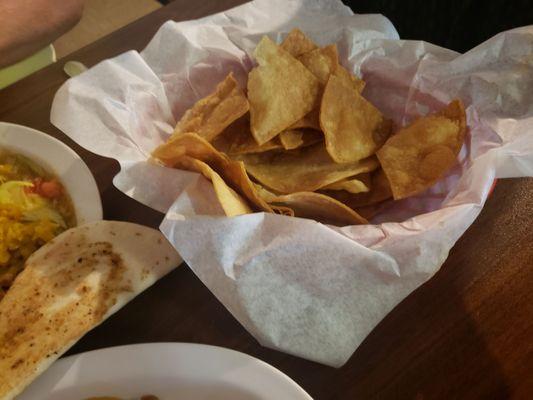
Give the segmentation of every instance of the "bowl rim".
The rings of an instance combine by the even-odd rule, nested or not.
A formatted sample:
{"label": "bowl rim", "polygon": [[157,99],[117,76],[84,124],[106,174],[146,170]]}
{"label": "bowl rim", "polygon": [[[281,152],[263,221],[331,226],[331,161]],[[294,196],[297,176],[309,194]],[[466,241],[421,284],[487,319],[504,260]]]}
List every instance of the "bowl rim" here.
{"label": "bowl rim", "polygon": [[0,121],[0,147],[20,154],[30,158],[58,177],[72,200],[76,215],[76,226],[89,222],[103,219],[103,212],[100,194],[94,176],[82,158],[69,146],[57,139],[43,132],[23,125]]}

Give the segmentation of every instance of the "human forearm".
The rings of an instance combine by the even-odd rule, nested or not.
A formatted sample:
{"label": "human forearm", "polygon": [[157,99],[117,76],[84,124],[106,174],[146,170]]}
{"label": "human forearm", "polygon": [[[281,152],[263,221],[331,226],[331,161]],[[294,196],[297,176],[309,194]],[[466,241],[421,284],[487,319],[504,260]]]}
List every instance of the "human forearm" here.
{"label": "human forearm", "polygon": [[34,53],[52,42],[75,25],[81,17],[83,9],[83,0],[0,0],[0,67],[6,66]]}

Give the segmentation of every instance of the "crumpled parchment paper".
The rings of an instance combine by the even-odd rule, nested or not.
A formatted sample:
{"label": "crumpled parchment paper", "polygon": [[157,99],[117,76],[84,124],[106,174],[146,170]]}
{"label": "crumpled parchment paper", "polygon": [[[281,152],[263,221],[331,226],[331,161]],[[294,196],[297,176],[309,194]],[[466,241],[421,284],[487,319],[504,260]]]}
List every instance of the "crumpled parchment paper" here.
{"label": "crumpled parchment paper", "polygon": [[[65,83],[56,95],[51,114],[52,123],[89,151],[119,160],[122,170],[113,181],[122,192],[166,214],[160,228],[200,279],[254,337],[265,346],[337,367],[343,365],[378,322],[411,292],[429,279],[442,265],[451,247],[477,217],[496,178],[533,175],[533,26],[501,33],[463,55],[425,42],[400,40],[392,24],[382,15],[355,15],[339,1],[315,0],[257,0],[225,12],[194,21],[165,23],[142,53],[131,51],[103,62]],[[401,127],[414,117],[435,110],[458,96],[466,104],[469,132],[457,166],[442,181],[421,195],[385,206],[369,226],[332,227],[310,220],[259,213],[231,218],[225,217],[209,182],[196,173],[174,170],[146,163],[151,151],[168,137],[180,115],[198,99],[210,93],[229,71],[233,71],[244,88],[246,72],[253,67],[252,51],[263,34],[279,41],[294,27],[299,27],[320,45],[337,43],[342,63],[368,82],[363,94]]]}

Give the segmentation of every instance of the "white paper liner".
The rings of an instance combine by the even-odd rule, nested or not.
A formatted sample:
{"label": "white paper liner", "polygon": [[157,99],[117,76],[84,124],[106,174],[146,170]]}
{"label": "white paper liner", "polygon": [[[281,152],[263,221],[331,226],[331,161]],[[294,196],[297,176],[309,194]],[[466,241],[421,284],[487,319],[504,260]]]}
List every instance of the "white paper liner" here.
{"label": "white paper liner", "polygon": [[[400,40],[392,24],[381,15],[355,15],[339,1],[313,0],[258,0],[228,11],[194,21],[165,23],[142,53],[131,51],[101,63],[65,83],[55,96],[51,114],[52,123],[89,151],[119,160],[122,170],[113,181],[122,192],[167,215],[160,227],[190,267],[249,332],[263,345],[333,366],[342,366],[377,323],[411,292],[430,278],[444,262],[450,249],[480,213],[495,178],[533,175],[533,26],[501,33],[463,55],[424,42]],[[400,127],[419,115],[437,109],[458,96],[467,106],[469,133],[458,164],[443,180],[419,196],[383,206],[382,212],[372,221],[375,225],[332,227],[309,220],[261,213],[225,218],[210,183],[198,174],[147,164],[150,152],[167,138],[180,115],[198,99],[207,95],[231,69],[244,86],[247,71],[253,66],[251,54],[260,37],[266,34],[279,42],[293,27],[299,27],[320,45],[337,43],[342,63],[367,81],[365,95]]]}

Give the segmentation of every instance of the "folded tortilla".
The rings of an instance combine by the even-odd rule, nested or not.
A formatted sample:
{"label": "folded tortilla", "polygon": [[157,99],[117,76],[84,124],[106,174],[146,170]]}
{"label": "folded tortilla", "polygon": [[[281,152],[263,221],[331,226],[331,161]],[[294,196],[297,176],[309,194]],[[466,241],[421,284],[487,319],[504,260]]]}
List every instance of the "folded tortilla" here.
{"label": "folded tortilla", "polygon": [[108,221],[100,221],[68,230],[41,248],[28,259],[25,267],[0,303],[0,400],[11,400],[87,332],[98,325],[137,295],[182,262],[179,255],[159,231],[131,223]]}

